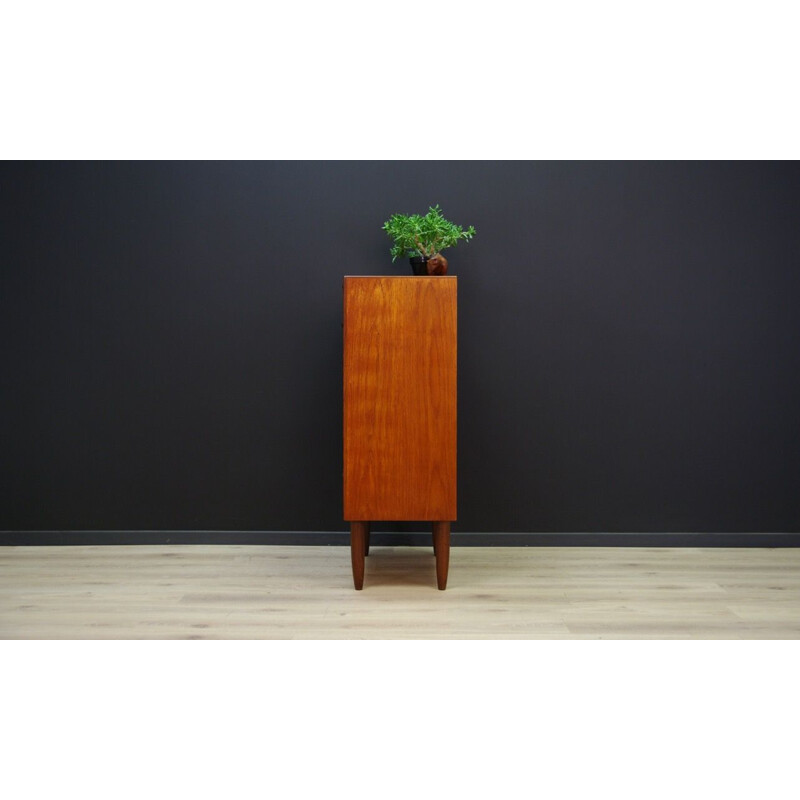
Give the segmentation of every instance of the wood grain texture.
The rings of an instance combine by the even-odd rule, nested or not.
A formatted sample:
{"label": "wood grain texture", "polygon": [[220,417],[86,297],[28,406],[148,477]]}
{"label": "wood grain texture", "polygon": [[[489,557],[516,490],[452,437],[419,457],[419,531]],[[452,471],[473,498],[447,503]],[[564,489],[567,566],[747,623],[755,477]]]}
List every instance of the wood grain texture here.
{"label": "wood grain texture", "polygon": [[444,592],[436,590],[434,557],[430,548],[372,546],[364,592],[353,592],[349,548],[341,546],[119,545],[58,547],[0,547],[0,639],[796,639],[800,639],[800,549],[695,548],[454,547],[450,556],[457,565]]}
{"label": "wood grain texture", "polygon": [[456,520],[456,451],[457,277],[350,277],[344,278],[344,519],[349,520]]}

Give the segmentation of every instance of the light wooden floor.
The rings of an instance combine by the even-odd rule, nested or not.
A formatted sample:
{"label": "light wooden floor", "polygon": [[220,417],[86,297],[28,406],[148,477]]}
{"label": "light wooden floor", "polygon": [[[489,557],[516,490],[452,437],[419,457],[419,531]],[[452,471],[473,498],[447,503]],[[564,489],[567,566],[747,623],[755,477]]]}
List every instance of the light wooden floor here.
{"label": "light wooden floor", "polygon": [[0,639],[146,639],[179,638],[249,639],[410,638],[651,638],[800,639],[800,549],[522,548],[452,548],[448,590],[436,590],[434,558],[430,548],[373,548],[367,561],[364,591],[353,591],[348,547],[210,546],[85,546],[81,547],[0,547]]}

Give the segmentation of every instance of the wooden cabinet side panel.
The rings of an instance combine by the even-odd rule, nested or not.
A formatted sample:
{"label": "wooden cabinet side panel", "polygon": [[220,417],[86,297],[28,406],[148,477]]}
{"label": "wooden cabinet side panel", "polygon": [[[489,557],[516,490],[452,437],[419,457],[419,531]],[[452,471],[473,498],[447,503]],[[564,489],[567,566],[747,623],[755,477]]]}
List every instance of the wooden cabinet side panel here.
{"label": "wooden cabinet side panel", "polygon": [[344,288],[344,519],[349,520],[456,520],[456,446],[457,280],[453,278],[345,277]]}

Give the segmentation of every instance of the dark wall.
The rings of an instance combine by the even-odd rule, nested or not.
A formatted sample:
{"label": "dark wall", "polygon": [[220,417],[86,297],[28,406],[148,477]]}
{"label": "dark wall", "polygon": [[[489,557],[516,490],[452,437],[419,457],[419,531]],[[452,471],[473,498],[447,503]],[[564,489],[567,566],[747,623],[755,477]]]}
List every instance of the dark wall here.
{"label": "dark wall", "polygon": [[344,530],[341,514],[341,275],[407,273],[407,263],[391,263],[382,223],[394,211],[421,211],[438,201],[449,219],[478,228],[475,240],[447,252],[453,274],[459,275],[459,531],[799,531],[800,458],[800,165],[793,163],[639,163],[381,162],[162,163],[8,163],[0,167],[1,224],[0,529],[83,529]]}

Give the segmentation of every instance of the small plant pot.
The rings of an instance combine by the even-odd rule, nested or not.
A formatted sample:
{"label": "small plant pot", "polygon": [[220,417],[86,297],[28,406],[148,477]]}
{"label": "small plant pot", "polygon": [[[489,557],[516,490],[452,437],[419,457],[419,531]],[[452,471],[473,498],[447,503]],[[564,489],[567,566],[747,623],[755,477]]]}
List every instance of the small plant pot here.
{"label": "small plant pot", "polygon": [[409,258],[411,265],[413,274],[419,276],[424,276],[428,275],[427,264],[428,258],[425,256],[418,256]]}
{"label": "small plant pot", "polygon": [[448,263],[442,254],[437,254],[431,257],[423,256],[413,257],[409,259],[412,267],[413,275],[424,276],[447,275]]}

